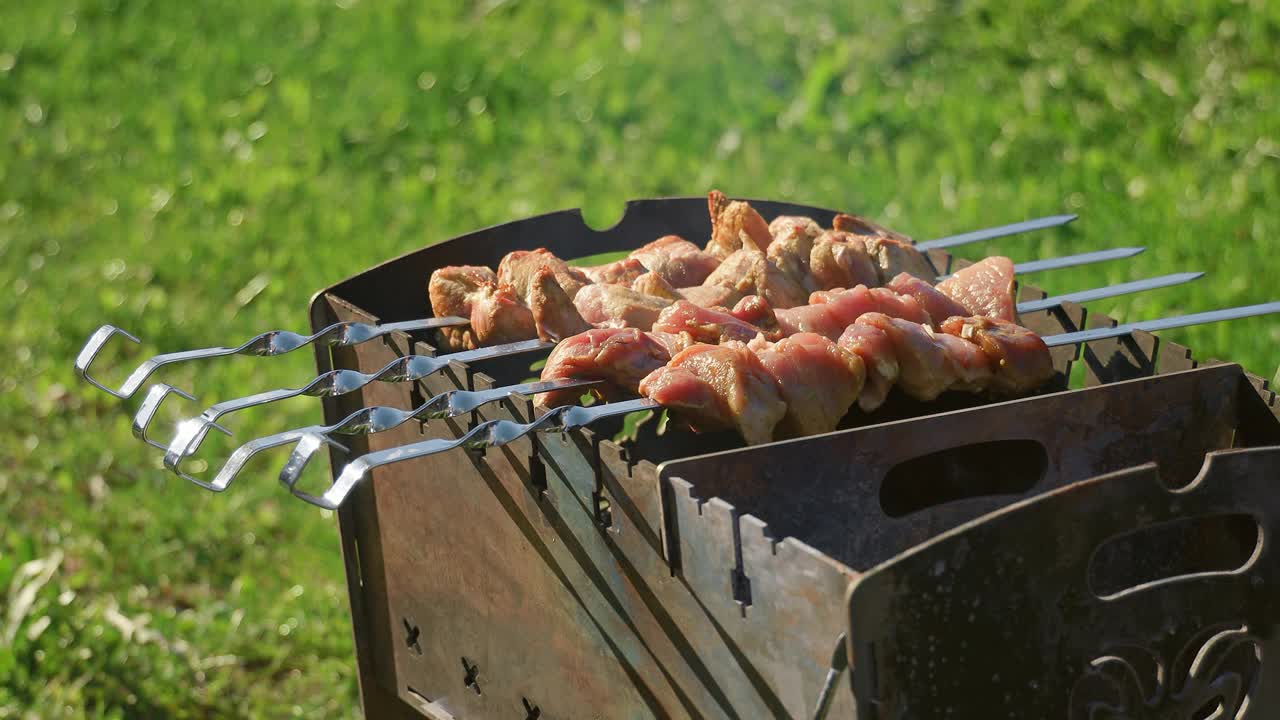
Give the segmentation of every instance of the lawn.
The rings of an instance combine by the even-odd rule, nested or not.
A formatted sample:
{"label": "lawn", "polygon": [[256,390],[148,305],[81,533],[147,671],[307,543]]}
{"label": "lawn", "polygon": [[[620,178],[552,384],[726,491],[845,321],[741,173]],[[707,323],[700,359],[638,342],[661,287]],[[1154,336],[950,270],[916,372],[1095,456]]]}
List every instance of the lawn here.
{"label": "lawn", "polygon": [[[1037,277],[1041,286],[1060,292],[1177,270],[1209,271],[1199,284],[1094,304],[1127,320],[1278,299],[1280,270],[1280,5],[1263,0],[1111,3],[1035,2],[783,3],[510,2],[456,3],[313,1],[9,0],[0,4],[0,285],[10,352],[0,372],[0,717],[344,717],[358,714],[345,588],[333,518],[281,495],[268,458],[223,496],[206,493],[160,470],[157,454],[131,438],[125,405],[76,381],[71,359],[94,327],[108,320],[139,335],[149,353],[236,341],[268,328],[305,329],[309,294],[373,262],[476,227],[566,207],[582,207],[592,225],[611,224],[626,198],[706,192],[788,199],[860,212],[922,239],[1061,211],[1081,214],[1074,227],[969,248],[1026,259],[1124,244],[1145,244],[1148,252],[1131,261]],[[306,352],[274,361],[245,359],[176,369],[162,377],[210,402],[307,378]],[[1165,336],[1271,377],[1277,368],[1280,318],[1168,332]],[[240,438],[316,421],[318,406],[303,401],[233,423]]]}

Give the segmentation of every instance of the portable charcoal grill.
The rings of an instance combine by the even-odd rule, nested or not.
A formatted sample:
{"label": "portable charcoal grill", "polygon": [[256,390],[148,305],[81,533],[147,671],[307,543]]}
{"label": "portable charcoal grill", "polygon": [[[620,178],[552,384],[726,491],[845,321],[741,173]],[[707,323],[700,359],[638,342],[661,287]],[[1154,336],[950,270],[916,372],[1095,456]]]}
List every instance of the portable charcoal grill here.
{"label": "portable charcoal grill", "polygon": [[[458,450],[375,468],[338,509],[365,712],[370,718],[929,717],[1129,717],[1206,717],[1216,702],[1230,718],[1248,696],[1251,719],[1280,711],[1280,664],[1260,662],[1276,651],[1277,564],[1266,541],[1280,527],[1280,503],[1267,489],[1280,470],[1280,427],[1268,383],[1231,364],[1195,362],[1187,348],[1141,333],[1054,349],[1056,379],[1037,395],[999,403],[953,393],[926,405],[898,396],[874,415],[851,414],[840,432],[747,448],[732,434],[657,433],[654,422],[642,424],[631,442],[614,442],[621,417],[562,434],[533,434],[489,451]],[[422,317],[430,273],[447,265],[496,265],[509,251],[545,247],[564,259],[632,249],[665,234],[702,239],[710,234],[705,198],[633,201],[616,226],[596,232],[573,209],[477,231],[388,261],[316,294],[309,313],[316,332],[337,322],[392,323]],[[359,392],[323,399],[326,425],[371,405],[411,408],[444,391],[500,388],[527,380],[544,350],[452,365],[415,383],[368,383]],[[432,438],[456,439],[482,421],[539,417],[527,398],[510,398],[461,416],[351,438],[350,455],[331,449],[334,479],[351,458]],[[436,354],[429,333],[396,330],[368,343],[316,349],[317,369],[374,372],[399,356]],[[1068,303],[1022,315],[1019,322],[1045,336],[1115,325],[1111,318]],[[766,218],[797,213],[829,227],[835,212],[787,203],[750,201]],[[941,274],[964,265],[939,248],[928,253]],[[1068,389],[1071,365],[1083,363],[1086,388]],[[1045,297],[1039,289],[1021,284],[1020,301]]]}

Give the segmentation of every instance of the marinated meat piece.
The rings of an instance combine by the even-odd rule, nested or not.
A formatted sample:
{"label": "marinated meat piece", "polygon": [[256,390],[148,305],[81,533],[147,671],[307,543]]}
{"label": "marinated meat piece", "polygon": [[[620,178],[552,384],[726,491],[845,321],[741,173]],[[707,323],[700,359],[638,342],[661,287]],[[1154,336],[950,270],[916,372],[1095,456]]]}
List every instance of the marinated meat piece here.
{"label": "marinated meat piece", "polygon": [[477,346],[487,346],[531,339],[538,335],[533,315],[529,307],[523,303],[510,285],[498,284],[492,291],[475,302],[470,316],[471,326]]}
{"label": "marinated meat piece", "polygon": [[649,330],[663,309],[671,305],[671,301],[640,293],[620,285],[594,284],[582,288],[574,299],[573,304],[586,322],[599,326],[630,327]]}
{"label": "marinated meat piece", "polygon": [[776,315],[766,300],[756,295],[750,295],[743,298],[729,311],[730,315],[761,330],[767,335],[775,338],[781,336],[781,332]]}
{"label": "marinated meat piece", "polygon": [[679,301],[664,310],[653,324],[653,331],[673,333],[687,332],[697,343],[717,344],[734,340],[742,342],[750,341],[759,334],[768,334],[763,329],[745,322],[730,314],[721,310],[704,308],[685,301]]}
{"label": "marinated meat piece", "polygon": [[865,412],[871,412],[883,405],[898,378],[900,371],[892,341],[887,333],[878,327],[855,323],[847,328],[837,342],[839,346],[856,355],[863,361],[866,372],[866,381],[858,398],[859,408]]}
{"label": "marinated meat piece", "polygon": [[802,225],[790,224],[781,232],[774,233],[774,239],[766,253],[768,260],[800,288],[807,292],[819,289],[810,271],[810,258],[816,236],[809,233],[808,228]]}
{"label": "marinated meat piece", "polygon": [[767,223],[763,219],[746,201],[730,201],[721,191],[713,190],[708,194],[708,204],[712,227],[712,236],[705,251],[719,260],[723,260],[735,252],[744,248],[762,251],[766,250],[772,240]]}
{"label": "marinated meat piece", "polygon": [[743,249],[730,255],[721,264],[705,281],[703,285],[720,285],[738,292],[740,296],[757,295],[764,297],[773,308],[787,308],[805,304],[808,294],[803,288],[771,262],[763,251]]}
{"label": "marinated meat piece", "polygon": [[840,212],[833,220],[833,228],[837,231],[851,233],[856,235],[886,237],[910,244],[912,240],[906,236],[888,229],[865,218]]}
{"label": "marinated meat piece", "polygon": [[809,270],[815,289],[851,288],[859,285],[874,287],[881,284],[878,269],[868,253],[865,239],[845,232],[830,231],[822,234],[815,242],[810,253]]}
{"label": "marinated meat piece", "polygon": [[988,317],[951,317],[942,324],[942,331],[977,344],[990,360],[995,374],[988,386],[992,392],[1009,394],[1025,392],[1039,388],[1051,379],[1055,372],[1049,350],[1042,339],[1033,331],[1010,322]]}
{"label": "marinated meat piece", "polygon": [[693,243],[675,235],[666,235],[632,252],[629,257],[642,263],[645,268],[655,273],[673,287],[699,286],[718,266],[719,260]]}
{"label": "marinated meat piece", "polygon": [[575,306],[574,302],[560,285],[553,270],[548,267],[542,267],[535,273],[529,296],[530,306],[538,337],[543,340],[556,341],[588,330],[592,327],[581,315]]}
{"label": "marinated meat piece", "polygon": [[648,271],[639,259],[629,257],[604,265],[582,268],[581,269],[593,283],[599,283],[625,285],[629,287],[639,277]]}
{"label": "marinated meat piece", "polygon": [[777,242],[780,238],[789,236],[797,229],[812,240],[822,233],[822,227],[811,218],[804,216],[778,216],[768,223],[768,229],[773,241]]}
{"label": "marinated meat piece", "polygon": [[[491,269],[481,266],[452,266],[438,269],[432,273],[429,282],[428,293],[433,315],[437,317],[455,316],[470,318],[475,302],[488,295],[496,288],[497,276]],[[478,341],[470,327],[440,328],[446,349],[463,350],[478,348]]]}
{"label": "marinated meat piece", "polygon": [[770,442],[775,427],[786,413],[786,405],[774,380],[756,355],[742,343],[732,342],[724,345],[695,345],[680,352],[663,367],[657,369],[640,382],[641,394],[678,413],[695,427],[700,429],[735,428],[749,445]]}
{"label": "marinated meat piece", "polygon": [[834,340],[840,337],[844,330],[864,314],[876,312],[918,323],[930,324],[931,318],[912,296],[902,296],[884,288],[869,288],[861,285],[847,290],[818,291],[812,294],[808,305],[774,311],[780,328],[785,336],[801,332],[813,332]]}
{"label": "marinated meat piece", "polygon": [[903,272],[930,282],[936,281],[937,273],[926,256],[907,241],[889,237],[865,237],[864,240],[868,253],[876,266],[880,279],[879,285],[884,285],[890,279]]}
{"label": "marinated meat piece", "polygon": [[840,347],[829,339],[812,333],[801,333],[783,339],[769,347],[752,347],[763,365],[775,379],[788,410],[776,428],[781,437],[797,437],[833,431],[861,393],[866,375],[863,361],[856,355]]}
{"label": "marinated meat piece", "polygon": [[958,271],[950,278],[938,284],[937,290],[952,299],[967,311],[955,315],[976,316],[986,316],[1009,322],[1015,321],[1016,308],[1014,298],[1014,264],[1008,257],[992,256]]}
{"label": "marinated meat piece", "polygon": [[633,290],[643,294],[672,301],[681,299],[683,295],[659,275],[653,272],[647,272],[635,279],[631,286]]}
{"label": "marinated meat piece", "polygon": [[974,314],[923,279],[902,272],[891,280],[885,287],[899,294],[914,297],[936,324],[952,316],[966,316]]}
{"label": "marinated meat piece", "polygon": [[[601,328],[590,330],[567,338],[559,343],[549,356],[541,374],[542,381],[560,378],[596,379],[606,381],[602,385],[592,386],[592,392],[609,401],[635,395],[642,378],[666,364],[671,358],[666,343],[671,341],[665,337],[661,341],[635,328]],[[540,404],[550,407],[576,403],[582,392],[579,388],[542,394],[538,396]]]}
{"label": "marinated meat piece", "polygon": [[562,260],[543,247],[532,251],[514,251],[507,254],[500,263],[497,272],[498,283],[509,285],[518,297],[527,304],[534,274],[541,268],[545,267],[552,270],[557,281],[572,300],[582,287],[592,282],[581,269],[570,267]]}
{"label": "marinated meat piece", "polygon": [[972,392],[980,392],[988,388],[993,378],[993,363],[978,345],[949,334],[938,332],[933,335],[934,340],[941,346],[948,356],[951,368],[955,371],[955,380],[948,390]]}
{"label": "marinated meat piece", "polygon": [[935,341],[932,330],[921,324],[890,317],[881,313],[868,313],[858,319],[857,324],[875,327],[885,332],[891,341],[900,370],[897,385],[910,397],[923,401],[932,401],[956,382],[956,372],[948,355],[943,346]]}
{"label": "marinated meat piece", "polygon": [[721,308],[733,306],[743,298],[743,294],[732,288],[716,285],[705,285],[701,286],[679,288],[678,292],[682,298],[698,306],[706,308]]}
{"label": "marinated meat piece", "polygon": [[696,344],[689,332],[672,333],[656,331],[646,333],[650,338],[662,345],[671,356],[672,356],[689,347]]}

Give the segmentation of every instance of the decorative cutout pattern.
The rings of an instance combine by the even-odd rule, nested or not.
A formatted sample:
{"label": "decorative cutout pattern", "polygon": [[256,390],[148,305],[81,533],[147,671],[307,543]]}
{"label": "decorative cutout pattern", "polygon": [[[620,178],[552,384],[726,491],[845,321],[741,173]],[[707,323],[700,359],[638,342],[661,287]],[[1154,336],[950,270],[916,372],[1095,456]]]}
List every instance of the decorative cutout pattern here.
{"label": "decorative cutout pattern", "polygon": [[1245,626],[1220,626],[1207,629],[1190,638],[1172,664],[1152,650],[1134,647],[1116,647],[1095,659],[1073,687],[1069,717],[1073,720],[1241,720],[1261,716],[1249,712],[1249,698],[1253,693],[1262,661],[1262,644]]}

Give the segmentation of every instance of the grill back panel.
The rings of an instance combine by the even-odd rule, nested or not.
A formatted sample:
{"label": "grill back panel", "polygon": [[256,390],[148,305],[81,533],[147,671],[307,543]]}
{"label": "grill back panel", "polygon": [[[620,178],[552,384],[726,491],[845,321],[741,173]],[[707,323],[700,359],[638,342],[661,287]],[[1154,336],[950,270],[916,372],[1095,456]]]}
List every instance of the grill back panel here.
{"label": "grill back panel", "polygon": [[[999,419],[1012,407],[1070,410],[1079,392],[982,407],[982,399],[955,395],[927,408],[897,398],[885,414],[848,421],[862,426],[835,434],[746,450],[729,435],[654,434],[653,422],[641,428],[638,442],[624,446],[609,440],[617,425],[516,443],[481,455],[458,451],[377,469],[339,511],[365,710],[370,717],[805,717],[811,713],[838,638],[847,630],[846,590],[860,572],[944,528],[1011,502],[1019,496],[957,502],[920,519],[886,520],[878,508],[854,507],[848,494],[853,442],[867,443],[880,469],[902,458],[905,438],[928,429],[935,445],[945,445],[984,412]],[[510,250],[543,247],[570,258],[637,247],[667,233],[698,241],[710,233],[704,198],[634,201],[619,224],[600,232],[587,228],[574,210],[482,230],[389,261],[319,294],[311,307],[313,327],[339,320],[394,321],[429,315],[425,285],[430,272],[447,264],[496,264]],[[1099,390],[1094,412],[1148,434],[1170,467],[1197,463],[1201,452],[1235,444],[1279,443],[1267,383],[1226,366]],[[361,404],[409,406],[446,389],[484,389],[524,380],[536,354],[446,372],[415,384],[373,384],[358,395],[324,401],[330,423]],[[1079,445],[1064,430],[1044,442],[1062,453],[1040,489],[1147,458],[1101,421],[1090,434],[1087,412],[1077,408]],[[1133,343],[1093,344],[1082,356],[1090,383],[1111,383],[1138,373],[1195,368],[1186,349],[1140,334]],[[508,403],[451,421],[416,422],[356,444],[356,453],[429,437],[456,437],[481,419],[533,417],[528,402]],[[433,353],[429,338],[397,335],[333,355],[317,349],[317,366],[372,370],[404,352]],[[1154,384],[1189,394],[1162,428],[1126,412],[1125,398],[1160,396]],[[1045,335],[1113,321],[1071,306],[1025,316],[1022,322]],[[807,214],[826,224],[835,213],[796,205],[751,201],[764,215]],[[1065,389],[1074,352],[1054,349],[1058,378],[1045,392]],[[842,681],[830,717],[853,717],[848,680]],[[784,477],[797,457],[805,460],[804,491]],[[957,270],[964,262],[931,252],[939,271]],[[885,423],[950,408],[957,414]],[[1044,296],[1038,289],[1022,287],[1023,300]],[[729,451],[717,458],[697,457],[713,450]]]}

